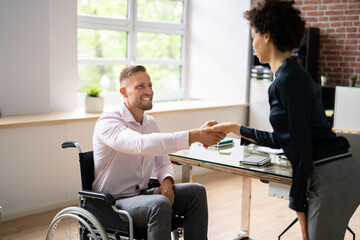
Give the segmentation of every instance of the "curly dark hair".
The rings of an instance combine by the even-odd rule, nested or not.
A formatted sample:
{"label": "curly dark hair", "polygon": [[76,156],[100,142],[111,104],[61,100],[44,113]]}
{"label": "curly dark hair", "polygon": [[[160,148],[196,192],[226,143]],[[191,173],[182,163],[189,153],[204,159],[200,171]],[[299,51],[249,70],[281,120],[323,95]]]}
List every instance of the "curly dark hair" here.
{"label": "curly dark hair", "polygon": [[260,32],[262,34],[269,33],[274,44],[280,51],[284,52],[299,47],[301,41],[305,31],[305,20],[300,15],[302,12],[292,6],[295,2],[294,1],[280,0],[264,0],[259,2],[249,10],[244,13],[244,17],[248,20],[250,25],[256,32]]}

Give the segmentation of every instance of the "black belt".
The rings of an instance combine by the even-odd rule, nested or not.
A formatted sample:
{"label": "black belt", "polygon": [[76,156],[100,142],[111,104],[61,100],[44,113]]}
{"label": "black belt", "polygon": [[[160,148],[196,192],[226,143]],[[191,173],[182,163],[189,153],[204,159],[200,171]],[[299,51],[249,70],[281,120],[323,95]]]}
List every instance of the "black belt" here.
{"label": "black belt", "polygon": [[350,152],[349,152],[342,154],[331,157],[329,157],[327,158],[314,161],[314,165],[317,166],[321,165],[334,161],[341,159],[347,158],[352,156]]}

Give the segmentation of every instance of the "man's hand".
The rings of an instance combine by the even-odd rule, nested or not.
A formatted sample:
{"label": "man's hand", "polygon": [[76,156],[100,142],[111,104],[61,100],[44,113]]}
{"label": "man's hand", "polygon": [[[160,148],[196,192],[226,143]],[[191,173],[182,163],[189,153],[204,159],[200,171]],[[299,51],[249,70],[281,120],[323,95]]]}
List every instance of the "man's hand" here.
{"label": "man's hand", "polygon": [[168,198],[171,203],[171,205],[173,204],[175,197],[174,191],[173,190],[173,186],[174,184],[171,178],[167,177],[168,178],[165,178],[163,182],[159,188],[158,189],[156,193],[156,194],[160,194]]}
{"label": "man's hand", "polygon": [[306,213],[304,212],[298,212],[297,210],[296,214],[300,224],[303,237],[303,240],[308,240],[307,225],[307,220]]}
{"label": "man's hand", "polygon": [[234,123],[230,122],[226,122],[224,123],[220,123],[212,126],[211,129],[218,132],[223,132],[227,134],[231,132],[236,134],[240,136],[240,131],[241,125],[239,124]]}
{"label": "man's hand", "polygon": [[212,126],[216,125],[218,123],[215,121],[208,121],[198,129],[194,129],[189,131],[189,145],[190,145],[195,142],[199,142],[203,144],[205,148],[206,147],[213,145],[217,143],[223,139],[226,135],[227,134],[220,131],[212,130]]}

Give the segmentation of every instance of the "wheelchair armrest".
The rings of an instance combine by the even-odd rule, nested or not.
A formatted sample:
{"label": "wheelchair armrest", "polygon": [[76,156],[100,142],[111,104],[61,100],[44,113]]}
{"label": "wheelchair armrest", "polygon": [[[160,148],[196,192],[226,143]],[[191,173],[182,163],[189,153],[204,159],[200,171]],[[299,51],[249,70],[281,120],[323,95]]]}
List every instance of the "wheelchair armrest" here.
{"label": "wheelchair armrest", "polygon": [[108,193],[103,193],[91,191],[81,190],[79,191],[79,195],[89,198],[94,198],[104,200],[106,204],[111,205],[115,205],[116,200],[115,199],[112,195]]}
{"label": "wheelchair armrest", "polygon": [[158,179],[153,177],[151,177],[149,181],[149,183],[147,189],[155,188],[156,187],[160,187],[161,184],[160,183]]}

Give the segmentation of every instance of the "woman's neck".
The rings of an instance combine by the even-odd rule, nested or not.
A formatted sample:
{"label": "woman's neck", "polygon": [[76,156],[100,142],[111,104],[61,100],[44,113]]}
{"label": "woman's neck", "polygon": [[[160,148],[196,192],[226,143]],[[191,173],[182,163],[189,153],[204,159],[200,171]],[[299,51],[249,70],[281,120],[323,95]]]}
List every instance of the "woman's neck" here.
{"label": "woman's neck", "polygon": [[278,50],[276,50],[273,54],[272,53],[269,62],[269,64],[274,74],[275,74],[278,69],[283,63],[285,60],[286,59],[291,57],[291,51],[282,52]]}

